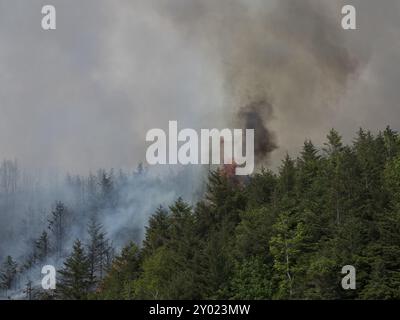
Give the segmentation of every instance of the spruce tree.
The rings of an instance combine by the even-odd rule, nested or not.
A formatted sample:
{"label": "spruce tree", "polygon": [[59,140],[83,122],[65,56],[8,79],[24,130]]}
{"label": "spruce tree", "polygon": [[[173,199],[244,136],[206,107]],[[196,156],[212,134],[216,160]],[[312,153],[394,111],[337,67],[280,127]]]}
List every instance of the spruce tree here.
{"label": "spruce tree", "polygon": [[80,241],[76,240],[73,246],[73,250],[70,256],[65,260],[63,268],[59,271],[60,277],[57,286],[57,290],[60,296],[60,298],[68,300],[83,300],[87,299],[91,284],[90,267],[90,262],[84,251],[84,249]]}
{"label": "spruce tree", "polygon": [[140,251],[136,244],[132,242],[123,248],[121,253],[115,258],[109,271],[106,276],[102,281],[99,287],[98,296],[103,299],[132,299],[135,297],[134,292],[134,281],[139,277],[141,270],[141,264],[142,260],[140,255]]}
{"label": "spruce tree", "polygon": [[92,283],[94,283],[103,278],[110,264],[110,256],[112,249],[107,238],[106,234],[103,230],[103,226],[93,217],[90,221],[88,227],[88,233],[89,237],[87,245],[87,254],[90,265],[90,276]]}
{"label": "spruce tree", "polygon": [[148,226],[146,226],[146,233],[145,238],[143,242],[143,255],[148,256],[155,252],[158,248],[166,244],[170,239],[169,227],[170,225],[170,218],[167,210],[160,206],[156,211],[149,219]]}
{"label": "spruce tree", "polygon": [[30,280],[29,279],[25,286],[24,292],[26,296],[26,300],[32,300],[33,296],[33,294],[32,281]]}
{"label": "spruce tree", "polygon": [[46,231],[43,231],[40,237],[35,243],[35,257],[40,261],[41,261],[45,260],[48,256],[50,252],[50,245],[48,235]]}
{"label": "spruce tree", "polygon": [[0,288],[1,288],[6,291],[6,295],[7,295],[7,291],[13,289],[14,287],[17,273],[17,269],[18,265],[17,262],[15,262],[11,256],[7,256],[1,267],[0,272]]}
{"label": "spruce tree", "polygon": [[48,227],[52,234],[54,239],[54,248],[58,258],[62,257],[63,253],[64,246],[64,242],[66,237],[67,222],[68,216],[68,211],[66,207],[62,202],[58,201],[55,206],[54,210],[52,211],[50,219],[48,221],[49,224]]}

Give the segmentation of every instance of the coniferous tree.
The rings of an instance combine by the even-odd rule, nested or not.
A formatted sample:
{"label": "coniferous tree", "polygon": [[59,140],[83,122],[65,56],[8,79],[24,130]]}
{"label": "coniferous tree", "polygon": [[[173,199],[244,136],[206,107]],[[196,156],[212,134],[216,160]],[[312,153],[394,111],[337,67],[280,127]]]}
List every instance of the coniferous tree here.
{"label": "coniferous tree", "polygon": [[[332,129],[327,136],[327,142],[321,152],[310,141],[306,141],[298,158],[294,160],[287,154],[277,174],[264,170],[244,180],[231,177],[220,170],[210,173],[206,195],[193,210],[180,199],[167,210],[159,209],[149,222],[142,250],[136,251],[132,258],[122,255],[116,266],[132,265],[131,271],[116,272],[114,268],[103,283],[101,297],[144,299],[219,298],[254,299],[275,298],[279,299],[398,298],[400,278],[400,251],[398,231],[400,227],[400,190],[399,139],[397,133],[388,128],[384,132],[376,135],[361,129],[351,145],[344,145],[338,132]],[[357,268],[357,291],[340,288],[341,267],[350,264]]]}
{"label": "coniferous tree", "polygon": [[33,294],[32,281],[30,280],[29,279],[25,286],[24,292],[26,296],[27,301],[28,300],[32,300],[33,296]]}
{"label": "coniferous tree", "polygon": [[1,288],[6,291],[6,295],[7,295],[7,291],[13,289],[14,287],[17,273],[17,269],[18,265],[17,262],[15,262],[11,256],[7,256],[5,260],[1,266],[0,273],[0,288]]}
{"label": "coniferous tree", "polygon": [[103,170],[102,169],[99,173],[99,181],[100,191],[99,198],[100,208],[105,209],[114,209],[116,206],[115,182],[114,179],[113,170],[109,173]]}
{"label": "coniferous tree", "polygon": [[65,260],[63,268],[59,271],[60,277],[57,286],[57,290],[60,298],[68,300],[83,300],[87,299],[91,284],[90,269],[90,263],[88,258],[80,241],[76,239],[71,255]]}
{"label": "coniferous tree", "polygon": [[87,254],[90,265],[90,277],[93,284],[104,277],[105,273],[108,268],[110,264],[110,257],[112,249],[107,238],[106,234],[103,230],[103,226],[93,217],[90,221],[88,227],[88,233],[89,237],[87,245]]}
{"label": "coniferous tree", "polygon": [[[150,219],[142,246],[130,242],[113,260],[112,248],[102,226],[95,218],[88,224],[87,254],[80,243],[76,242],[60,273],[57,292],[59,298],[70,299],[290,299],[399,299],[400,280],[400,138],[394,130],[387,128],[376,134],[360,128],[351,144],[345,145],[337,131],[331,129],[322,150],[307,140],[297,158],[286,156],[277,171],[262,170],[246,178],[231,177],[223,168],[210,173],[207,189],[204,196],[193,208],[180,198],[166,209],[160,207]],[[135,180],[136,186],[147,182],[147,175],[137,172],[129,177],[121,173],[116,177],[102,170],[98,175],[86,180],[70,176],[68,185],[76,193],[86,193],[80,201],[77,194],[69,204],[76,212],[87,212],[93,216],[112,213],[119,200],[118,192]],[[69,215],[64,205],[58,202],[50,220],[51,233],[43,232],[38,240],[33,241],[32,251],[22,258],[23,271],[33,267],[53,253],[49,251],[50,243],[58,257],[62,256],[67,238]],[[10,290],[17,281],[19,270],[11,256],[1,268],[0,277],[2,288]],[[345,265],[355,265],[357,272],[357,290],[344,290],[340,285],[342,277],[341,268]],[[27,298],[50,299],[55,297],[34,287],[30,294],[30,283],[24,288]]]}
{"label": "coniferous tree", "polygon": [[146,228],[146,233],[145,238],[143,242],[143,255],[146,256],[150,255],[156,251],[160,247],[166,244],[170,239],[169,227],[170,225],[170,218],[167,210],[160,206],[156,211],[149,219],[148,225]]}
{"label": "coniferous tree", "polygon": [[117,255],[112,264],[108,273],[101,283],[99,290],[98,297],[102,299],[131,299],[136,298],[135,293],[135,286],[134,281],[139,277],[141,269],[141,262],[140,249],[133,243],[131,243],[123,248],[121,254]]}
{"label": "coniferous tree", "polygon": [[40,261],[41,261],[45,260],[48,256],[50,252],[50,245],[48,235],[46,231],[43,231],[41,235],[37,241],[36,239],[35,246],[35,257]]}
{"label": "coniferous tree", "polygon": [[62,257],[64,248],[64,243],[66,236],[67,223],[68,215],[68,211],[66,207],[62,202],[58,201],[55,206],[54,210],[52,211],[50,219],[48,220],[49,224],[48,227],[52,234],[54,239],[54,248],[58,258]]}

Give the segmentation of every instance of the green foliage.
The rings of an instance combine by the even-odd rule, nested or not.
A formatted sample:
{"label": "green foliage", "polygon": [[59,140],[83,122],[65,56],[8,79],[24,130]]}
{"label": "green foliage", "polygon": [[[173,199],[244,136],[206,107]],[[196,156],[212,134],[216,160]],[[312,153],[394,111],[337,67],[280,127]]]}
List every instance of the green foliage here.
{"label": "green foliage", "polygon": [[148,227],[146,227],[146,234],[145,238],[143,242],[143,255],[146,256],[153,254],[158,248],[166,244],[170,238],[169,232],[168,231],[170,222],[168,214],[168,211],[161,207],[159,207],[156,211],[154,215],[149,219]]}
{"label": "green foliage", "polygon": [[130,284],[133,288],[135,298],[140,299],[171,299],[178,298],[175,296],[177,288],[179,290],[174,282],[174,275],[176,275],[179,266],[176,262],[176,254],[166,247],[159,247],[152,256],[144,260],[142,267],[143,271],[139,279]]}
{"label": "green foliage", "polygon": [[[168,209],[159,208],[150,219],[142,249],[130,244],[116,259],[110,271],[100,286],[97,297],[116,299],[400,299],[400,140],[398,134],[387,127],[386,131],[376,134],[360,129],[352,145],[345,145],[339,133],[332,128],[321,151],[307,140],[296,160],[286,155],[277,173],[264,169],[248,178],[231,177],[220,170],[210,173],[206,195],[193,209],[180,198]],[[341,286],[341,270],[344,265],[354,265],[357,271],[357,290],[344,290]]]}
{"label": "green foliage", "polygon": [[89,240],[87,244],[87,253],[88,259],[90,266],[90,274],[91,282],[94,283],[102,279],[106,272],[110,266],[112,258],[112,248],[106,236],[106,234],[103,230],[103,226],[94,218],[89,221],[88,230]]}
{"label": "green foliage", "polygon": [[270,249],[274,262],[274,276],[278,287],[274,296],[276,298],[293,298],[298,296],[297,287],[298,280],[305,271],[305,265],[300,262],[306,251],[305,245],[306,241],[306,227],[301,223],[294,223],[287,212],[284,212],[278,216],[278,220],[274,226],[275,235],[271,238],[270,245]]}
{"label": "green foliage", "polygon": [[273,290],[271,277],[272,271],[268,265],[264,263],[260,257],[253,257],[236,264],[234,270],[230,283],[230,285],[231,299],[248,300],[252,300],[271,299]]}
{"label": "green foliage", "polygon": [[57,285],[57,291],[61,299],[72,300],[83,300],[87,299],[89,291],[91,285],[90,264],[89,260],[85,253],[82,245],[80,241],[76,240],[74,244],[72,253],[66,260],[64,263],[64,267],[58,272],[60,276]]}
{"label": "green foliage", "polygon": [[50,252],[50,244],[48,235],[46,231],[43,231],[41,235],[37,241],[35,243],[35,257],[39,260],[37,261],[42,261],[46,259],[48,256]]}
{"label": "green foliage", "polygon": [[120,300],[125,299],[130,299],[135,296],[132,287],[133,281],[137,279],[141,272],[141,264],[140,249],[133,243],[131,243],[122,249],[121,254],[115,257],[114,261],[108,273],[102,282],[96,297],[100,299],[116,299]]}
{"label": "green foliage", "polygon": [[18,265],[17,262],[15,262],[11,256],[7,256],[0,269],[0,289],[2,289],[6,291],[9,290],[13,289],[13,287],[15,283],[17,273],[17,269]]}

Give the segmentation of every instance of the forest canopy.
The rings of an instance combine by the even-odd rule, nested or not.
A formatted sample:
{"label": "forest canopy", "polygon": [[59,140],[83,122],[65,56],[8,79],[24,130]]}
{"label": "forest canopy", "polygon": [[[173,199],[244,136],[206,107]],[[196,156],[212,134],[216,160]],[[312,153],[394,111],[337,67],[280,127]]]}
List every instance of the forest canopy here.
{"label": "forest canopy", "polygon": [[[265,168],[246,178],[230,175],[222,168],[209,172],[207,187],[203,195],[192,205],[180,198],[168,206],[160,206],[149,219],[142,242],[133,235],[121,250],[117,250],[95,214],[104,206],[111,212],[117,206],[119,197],[113,193],[111,176],[104,176],[103,187],[94,205],[89,198],[84,208],[91,212],[83,239],[76,239],[73,246],[64,247],[64,234],[69,234],[65,223],[65,230],[58,225],[60,217],[71,217],[69,205],[58,202],[51,214],[49,222],[50,229],[38,235],[29,261],[17,261],[11,256],[5,257],[0,270],[0,283],[4,292],[20,287],[24,288],[25,298],[38,299],[400,299],[400,136],[389,127],[375,135],[361,128],[350,145],[344,144],[339,133],[332,129],[327,136],[326,143],[320,148],[307,140],[296,159],[287,154],[276,172]],[[57,276],[57,290],[45,291],[34,285],[18,282],[18,273],[23,273],[54,255],[62,257]],[[341,268],[346,265],[353,265],[357,271],[357,290],[344,290],[341,286]]]}

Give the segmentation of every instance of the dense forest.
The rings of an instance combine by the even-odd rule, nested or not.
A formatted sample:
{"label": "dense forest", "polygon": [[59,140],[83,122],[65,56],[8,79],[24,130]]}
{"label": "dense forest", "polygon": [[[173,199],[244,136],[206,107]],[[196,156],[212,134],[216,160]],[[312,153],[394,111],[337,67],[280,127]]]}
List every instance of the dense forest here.
{"label": "dense forest", "polygon": [[[99,217],[99,212],[111,212],[120,205],[113,183],[118,180],[115,176],[104,173],[100,176],[94,201],[85,196],[82,207],[87,211],[84,227],[70,246],[64,244],[66,235],[71,233],[67,220],[80,217],[63,202],[57,201],[48,219],[48,226],[34,241],[29,257],[20,261],[11,256],[5,256],[0,269],[0,283],[5,296],[17,286],[23,287],[23,299],[400,299],[400,136],[389,128],[376,134],[360,129],[351,145],[346,145],[337,131],[331,129],[325,143],[320,149],[307,140],[297,158],[286,155],[277,171],[262,169],[251,176],[244,178],[232,175],[225,167],[209,172],[207,187],[200,199],[192,204],[179,197],[168,206],[159,206],[148,221],[142,242],[133,231],[128,242],[121,248],[115,247],[103,224],[104,217]],[[47,263],[56,256],[63,260],[58,266],[56,290],[42,290],[36,280],[22,282],[19,275]],[[357,290],[344,290],[340,285],[342,277],[341,270],[344,265],[353,265],[357,271]]]}

